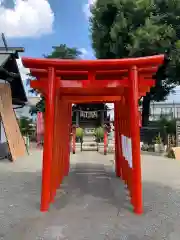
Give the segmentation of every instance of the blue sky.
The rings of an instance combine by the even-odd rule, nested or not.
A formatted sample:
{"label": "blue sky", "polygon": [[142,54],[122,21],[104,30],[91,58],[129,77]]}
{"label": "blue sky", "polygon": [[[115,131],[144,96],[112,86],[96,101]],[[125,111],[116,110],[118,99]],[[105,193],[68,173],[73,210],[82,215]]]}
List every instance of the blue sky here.
{"label": "blue sky", "polygon": [[[52,50],[52,46],[56,46],[60,44],[66,44],[70,47],[76,47],[82,51],[82,58],[87,59],[92,59],[94,58],[89,31],[89,25],[88,21],[89,11],[89,6],[97,0],[25,0],[0,0],[0,28],[1,32],[4,32],[9,46],[20,47],[24,47],[25,51],[21,56],[38,57],[42,57],[43,54],[49,54]],[[171,94],[169,97],[169,101],[179,101],[180,87],[175,94]],[[23,68],[22,63],[18,62],[20,67],[23,80],[25,80],[28,70]],[[26,90],[28,90],[26,84],[25,85]]]}
{"label": "blue sky", "polygon": [[[66,44],[70,47],[76,47],[83,50],[84,58],[93,58],[93,55],[91,47],[91,43],[89,35],[87,12],[87,8],[88,0],[49,0],[49,9],[52,13],[53,17],[48,15],[48,11],[43,12],[43,7],[41,12],[41,3],[38,4],[39,10],[36,9],[38,15],[39,14],[46,15],[40,19],[33,22],[27,19],[31,18],[31,10],[27,11],[27,7],[28,6],[24,5],[24,10],[27,15],[23,16],[17,6],[19,3],[19,7],[23,8],[23,1],[18,0],[16,1],[9,0],[5,0],[3,5],[4,11],[11,10],[18,13],[19,11],[19,16],[22,15],[22,19],[19,21],[17,20],[16,28],[19,28],[14,34],[10,33],[11,27],[13,32],[13,26],[8,25],[9,31],[6,29],[4,30],[7,37],[9,46],[23,46],[25,50],[24,56],[40,57],[44,54],[50,53],[52,49],[51,47],[61,44]],[[25,29],[30,28],[29,23],[31,23],[31,28],[41,25],[39,29],[45,28],[40,35],[32,32],[28,35]],[[29,0],[29,5],[36,7],[34,2],[41,2],[43,6],[45,0]],[[50,29],[46,30],[46,25],[48,25],[49,27],[48,18],[51,23]],[[25,24],[19,22],[24,21],[23,17],[26,17],[25,22],[26,20],[27,24]],[[22,36],[18,35],[18,31],[22,32]],[[1,29],[1,23],[0,26]]]}

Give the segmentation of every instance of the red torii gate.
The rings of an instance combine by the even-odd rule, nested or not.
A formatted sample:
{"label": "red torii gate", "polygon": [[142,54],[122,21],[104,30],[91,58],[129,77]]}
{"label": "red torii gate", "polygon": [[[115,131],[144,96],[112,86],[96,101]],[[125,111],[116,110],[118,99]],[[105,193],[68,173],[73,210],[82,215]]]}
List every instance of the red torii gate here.
{"label": "red torii gate", "polygon": [[31,81],[31,87],[42,93],[45,97],[46,104],[45,121],[44,148],[43,158],[42,177],[41,211],[47,211],[50,205],[54,200],[57,189],[62,182],[64,176],[68,175],[69,170],[70,152],[69,146],[70,138],[71,121],[72,103],[101,102],[113,102],[115,114],[115,151],[116,175],[122,179],[128,187],[132,205],[136,214],[140,214],[143,212],[142,193],[140,151],[140,142],[139,119],[138,102],[139,98],[145,95],[155,83],[152,76],[164,61],[164,55],[159,55],[150,57],[108,60],[71,60],[22,58],[22,61],[25,67],[30,68],[31,74],[37,79]]}

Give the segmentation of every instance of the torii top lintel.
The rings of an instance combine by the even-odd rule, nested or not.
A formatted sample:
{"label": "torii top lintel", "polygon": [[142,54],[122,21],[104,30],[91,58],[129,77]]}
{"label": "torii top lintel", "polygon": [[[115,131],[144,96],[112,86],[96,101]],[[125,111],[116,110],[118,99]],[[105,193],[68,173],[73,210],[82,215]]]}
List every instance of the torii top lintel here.
{"label": "torii top lintel", "polygon": [[57,71],[58,69],[63,70],[82,70],[80,71],[87,70],[85,71],[92,70],[99,70],[126,69],[134,65],[138,67],[158,66],[159,65],[163,63],[164,59],[164,55],[154,55],[156,56],[144,57],[136,58],[114,59],[109,59],[87,60],[63,60],[59,59],[33,58],[25,58],[27,57],[22,58],[22,61],[25,67],[30,68],[46,69],[49,67],[55,67]]}
{"label": "torii top lintel", "polygon": [[153,79],[152,80],[152,75],[157,72],[158,67],[164,62],[164,55],[155,55],[155,56],[136,58],[119,59],[99,60],[72,60],[50,59],[44,59],[22,58],[23,65],[30,69],[32,75],[38,79],[31,81],[31,87],[37,89],[41,92],[45,94],[47,93],[47,79],[49,79],[48,70],[54,68],[54,76],[56,83],[56,88],[61,88],[61,94],[64,95],[75,96],[98,95],[107,96],[109,95],[114,96],[118,96],[123,93],[123,89],[130,86],[129,77],[129,69],[135,66],[137,70],[138,83],[139,87],[139,96],[144,96],[150,89],[155,83]]}

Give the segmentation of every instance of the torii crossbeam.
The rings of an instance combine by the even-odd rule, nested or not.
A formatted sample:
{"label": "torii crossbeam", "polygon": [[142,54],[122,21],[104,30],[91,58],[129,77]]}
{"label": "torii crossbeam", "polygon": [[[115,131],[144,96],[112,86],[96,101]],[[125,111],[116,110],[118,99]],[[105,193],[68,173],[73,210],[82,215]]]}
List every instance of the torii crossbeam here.
{"label": "torii crossbeam", "polygon": [[152,75],[157,72],[158,67],[164,62],[164,55],[158,55],[149,57],[108,60],[71,60],[49,59],[44,59],[22,58],[22,61],[25,67],[30,68],[31,74],[37,79],[31,81],[31,86],[43,94],[46,102],[45,121],[44,148],[43,156],[42,179],[41,211],[47,211],[50,205],[54,200],[57,189],[62,182],[64,176],[68,174],[69,170],[69,155],[70,151],[69,147],[71,122],[72,103],[99,102],[113,102],[115,105],[115,153],[116,175],[122,179],[128,187],[135,213],[140,215],[143,211],[141,175],[140,144],[139,117],[138,104],[139,98],[145,95],[155,83],[153,79]]}

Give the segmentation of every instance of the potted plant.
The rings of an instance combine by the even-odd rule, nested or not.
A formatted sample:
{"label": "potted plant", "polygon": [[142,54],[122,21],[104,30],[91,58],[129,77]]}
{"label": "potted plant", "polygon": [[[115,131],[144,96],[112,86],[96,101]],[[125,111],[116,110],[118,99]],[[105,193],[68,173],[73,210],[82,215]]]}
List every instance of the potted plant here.
{"label": "potted plant", "polygon": [[160,135],[160,132],[157,137],[156,135],[154,147],[154,151],[157,153],[159,153],[163,151],[163,144],[162,139]]}
{"label": "potted plant", "polygon": [[95,129],[94,133],[95,139],[97,146],[97,151],[99,151],[99,143],[101,143],[103,141],[104,137],[104,129],[101,127],[99,127]]}
{"label": "potted plant", "polygon": [[95,136],[96,142],[99,143],[103,141],[104,135],[104,129],[102,127],[98,127],[95,131],[94,135],[95,133]]}
{"label": "potted plant", "polygon": [[76,127],[76,141],[82,143],[83,141],[83,137],[84,133],[82,128],[78,127],[77,129]]}

